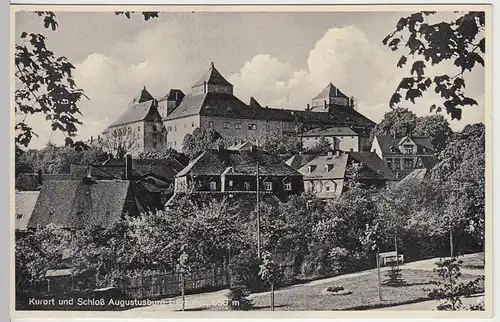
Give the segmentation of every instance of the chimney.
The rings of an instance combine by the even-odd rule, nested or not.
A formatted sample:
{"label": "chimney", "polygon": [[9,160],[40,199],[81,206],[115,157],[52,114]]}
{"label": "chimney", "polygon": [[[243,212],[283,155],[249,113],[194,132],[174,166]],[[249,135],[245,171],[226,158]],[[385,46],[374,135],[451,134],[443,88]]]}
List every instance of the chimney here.
{"label": "chimney", "polygon": [[125,179],[127,180],[131,180],[132,178],[132,156],[129,154],[127,154],[125,160]]}
{"label": "chimney", "polygon": [[220,144],[217,144],[216,148],[218,152],[220,152],[224,150],[224,149],[223,145],[219,143]]}
{"label": "chimney", "polygon": [[211,62],[211,66],[213,69],[214,65],[214,62]]}
{"label": "chimney", "polygon": [[306,111],[310,110],[310,104],[307,104]]}
{"label": "chimney", "polygon": [[91,136],[90,139],[90,143],[94,142],[93,141],[93,136]]}
{"label": "chimney", "polygon": [[250,152],[253,153],[256,151],[256,147],[254,145],[250,145]]}
{"label": "chimney", "polygon": [[341,153],[341,151],[340,150],[336,150],[336,156],[339,157],[340,157]]}

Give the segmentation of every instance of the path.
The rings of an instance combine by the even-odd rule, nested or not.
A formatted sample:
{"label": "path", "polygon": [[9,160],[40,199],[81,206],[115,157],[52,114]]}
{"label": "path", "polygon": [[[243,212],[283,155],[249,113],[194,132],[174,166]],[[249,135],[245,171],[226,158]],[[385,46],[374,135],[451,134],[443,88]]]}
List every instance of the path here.
{"label": "path", "polygon": [[[228,289],[218,291],[187,295],[185,305],[186,310],[193,310],[206,308],[210,306],[222,306],[227,300]],[[354,277],[370,274],[376,271],[376,269],[362,271],[313,281],[302,284],[298,284],[286,287],[275,291],[276,295],[293,289],[331,283],[337,281]],[[163,300],[162,304],[157,304],[146,307],[135,308],[130,310],[137,311],[178,311],[182,309],[182,300],[180,296]],[[427,301],[417,303],[398,306],[382,309],[386,310],[429,310],[435,308],[437,301]],[[435,264],[440,258],[432,258],[434,259],[423,260],[400,265],[400,269],[409,269],[432,270],[435,268]],[[484,275],[484,270],[480,269],[462,269],[463,274],[478,275]],[[268,295],[270,292],[262,292],[260,293],[254,293],[249,296],[250,299],[257,296]],[[476,298],[464,299],[469,304],[475,304]],[[469,256],[474,256],[474,254],[460,256],[460,258],[465,258]],[[381,267],[382,272],[390,268],[388,267]]]}

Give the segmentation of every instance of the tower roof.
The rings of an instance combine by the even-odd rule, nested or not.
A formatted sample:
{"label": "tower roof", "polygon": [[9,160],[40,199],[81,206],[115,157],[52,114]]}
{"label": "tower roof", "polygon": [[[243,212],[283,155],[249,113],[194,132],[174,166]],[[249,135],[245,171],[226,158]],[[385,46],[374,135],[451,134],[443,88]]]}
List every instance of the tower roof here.
{"label": "tower roof", "polygon": [[232,84],[227,81],[220,73],[215,67],[213,62],[212,61],[210,69],[204,74],[202,78],[195,83],[192,87],[194,87],[202,85],[205,83],[209,84],[218,85],[232,86]]}
{"label": "tower roof", "polygon": [[151,100],[155,99],[154,98],[146,89],[145,85],[144,87],[136,97],[134,97],[134,98],[130,104],[135,104],[145,102]]}
{"label": "tower roof", "polygon": [[336,87],[330,82],[320,93],[313,98],[314,99],[322,98],[327,97],[340,97],[349,98],[344,94]]}

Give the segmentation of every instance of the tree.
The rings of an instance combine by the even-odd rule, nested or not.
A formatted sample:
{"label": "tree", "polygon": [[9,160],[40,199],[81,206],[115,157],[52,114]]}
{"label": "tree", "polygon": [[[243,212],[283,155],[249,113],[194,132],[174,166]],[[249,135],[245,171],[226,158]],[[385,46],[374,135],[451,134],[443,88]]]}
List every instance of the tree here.
{"label": "tree", "polygon": [[139,141],[140,139],[138,133],[134,131],[129,127],[119,127],[121,128],[110,129],[105,135],[102,139],[101,144],[102,148],[108,153],[112,155],[116,158],[124,158],[128,154],[138,152],[139,148]]}
{"label": "tree", "polygon": [[328,139],[324,137],[320,137],[320,139],[313,146],[308,149],[308,152],[314,154],[326,155],[327,153],[333,149],[332,145],[328,140]]}
{"label": "tree", "polygon": [[282,272],[279,266],[273,261],[269,252],[264,252],[262,259],[262,264],[260,265],[260,269],[259,274],[263,280],[269,284],[271,288],[270,297],[271,295],[271,311],[274,311],[274,288],[277,283],[279,283],[282,278]]}
{"label": "tree", "polygon": [[183,141],[183,153],[191,159],[193,159],[208,149],[215,148],[219,144],[224,144],[223,139],[221,135],[215,130],[211,128],[196,128],[192,134],[186,134]]}
{"label": "tree", "polygon": [[300,138],[296,136],[281,136],[277,135],[275,136],[267,136],[264,140],[262,146],[263,150],[269,151],[277,155],[280,155],[283,159],[287,159],[292,156],[302,151],[302,144]]}
{"label": "tree", "polygon": [[422,136],[430,138],[431,143],[437,152],[442,151],[446,146],[453,133],[450,127],[448,122],[443,115],[427,115],[429,116],[419,117],[417,120],[416,125],[414,129],[414,134],[417,136]]}
{"label": "tree", "polygon": [[[71,146],[79,150],[86,149],[87,145],[80,141],[74,141],[74,137],[77,135],[78,127],[83,122],[78,118],[81,113],[77,103],[83,98],[88,98],[82,89],[78,88],[74,80],[72,73],[75,67],[63,56],[57,56],[47,46],[47,37],[41,34],[22,31],[19,38],[20,42],[15,44],[15,77],[16,81],[15,100],[15,130],[16,134],[15,141],[16,150],[28,146],[32,138],[37,135],[28,121],[28,115],[43,115],[50,123],[52,131],[58,131],[66,136],[65,145]],[[35,14],[42,18],[44,27],[56,31],[59,26],[54,12],[46,11],[36,11]],[[158,12],[143,12],[144,19],[148,20],[158,16]],[[118,12],[117,14],[123,14],[130,19],[130,12]]]}
{"label": "tree", "polygon": [[376,135],[394,135],[399,137],[411,134],[414,130],[416,126],[418,117],[412,112],[407,109],[403,108],[395,108],[390,111],[385,113],[383,118],[381,122],[374,127],[371,133],[372,137]]}
{"label": "tree", "polygon": [[[444,109],[454,119],[460,120],[462,115],[462,108],[467,105],[477,105],[476,100],[465,95],[465,84],[464,73],[471,70],[478,65],[484,66],[485,42],[484,32],[485,28],[485,12],[467,12],[451,22],[442,21],[434,24],[429,23],[429,16],[436,12],[421,11],[401,18],[396,25],[396,30],[385,37],[381,43],[389,47],[392,51],[396,51],[403,47],[406,52],[398,61],[397,66],[402,68],[408,60],[407,55],[414,59],[409,76],[403,78],[391,98],[389,104],[391,108],[397,106],[403,98],[414,103],[416,98],[422,97],[424,92],[434,86],[434,91],[445,100],[442,104],[433,104],[430,108],[431,112],[435,110],[439,112]],[[427,64],[436,65],[448,60],[452,60],[458,71],[456,75],[452,76],[446,74],[433,76],[426,75]]]}

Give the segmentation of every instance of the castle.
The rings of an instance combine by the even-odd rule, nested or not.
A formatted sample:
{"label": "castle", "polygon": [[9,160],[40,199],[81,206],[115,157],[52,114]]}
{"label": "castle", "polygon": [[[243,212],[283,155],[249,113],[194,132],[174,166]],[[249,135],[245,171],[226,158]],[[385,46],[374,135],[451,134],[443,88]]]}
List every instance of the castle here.
{"label": "castle", "polygon": [[[351,99],[330,83],[316,96],[312,100],[312,104],[303,110],[291,110],[262,106],[252,97],[247,105],[233,94],[233,87],[211,63],[210,68],[199,80],[192,85],[190,93],[186,94],[181,89],[171,89],[166,96],[156,99],[144,88],[130,104],[122,116],[107,128],[104,134],[122,138],[132,137],[134,142],[133,154],[155,150],[162,146],[181,151],[185,134],[191,134],[197,128],[213,128],[225,138],[231,139],[236,142],[242,140],[256,143],[266,138],[287,135],[300,135],[314,129],[343,128],[342,135],[332,135],[331,140],[358,140],[354,143],[345,143],[344,146],[355,146],[351,150],[359,151],[366,148],[359,137],[367,138],[375,123],[356,111]],[[306,140],[318,140],[309,136]]]}

